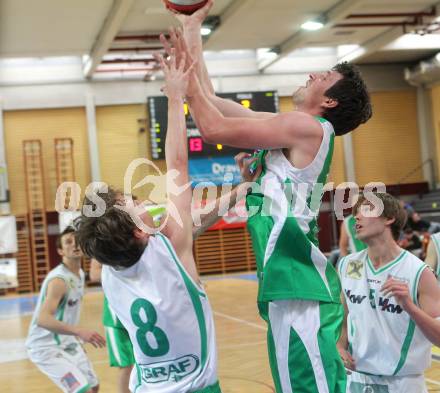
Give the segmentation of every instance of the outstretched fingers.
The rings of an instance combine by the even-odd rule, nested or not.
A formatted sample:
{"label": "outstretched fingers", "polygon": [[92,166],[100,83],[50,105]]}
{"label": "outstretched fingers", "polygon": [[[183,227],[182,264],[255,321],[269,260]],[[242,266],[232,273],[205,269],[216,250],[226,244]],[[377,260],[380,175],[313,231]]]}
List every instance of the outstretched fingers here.
{"label": "outstretched fingers", "polygon": [[163,55],[155,53],[153,55],[157,62],[159,63],[160,67],[165,74],[166,75],[168,74],[169,70],[169,66]]}

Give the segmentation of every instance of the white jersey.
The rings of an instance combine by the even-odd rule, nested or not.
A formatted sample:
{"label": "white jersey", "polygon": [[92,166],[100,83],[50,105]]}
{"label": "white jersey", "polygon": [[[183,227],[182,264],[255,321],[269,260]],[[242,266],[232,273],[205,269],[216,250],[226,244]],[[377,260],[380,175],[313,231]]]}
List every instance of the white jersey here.
{"label": "white jersey", "polygon": [[437,263],[435,271],[435,273],[437,277],[437,280],[440,284],[440,232],[436,233],[431,235],[431,239],[434,245],[437,257]]}
{"label": "white jersey", "polygon": [[56,278],[63,279],[67,287],[67,291],[57,308],[55,318],[69,325],[77,325],[79,321],[81,305],[84,292],[84,273],[80,268],[79,277],[70,270],[62,263],[54,269],[50,271],[43,282],[37,304],[29,330],[28,336],[26,342],[26,347],[30,350],[36,350],[47,347],[58,346],[65,348],[72,345],[76,346],[79,342],[75,336],[57,334],[38,326],[36,322],[38,318],[42,304],[47,294],[47,288],[50,281]]}
{"label": "white jersey", "polygon": [[342,287],[348,309],[347,328],[348,332],[349,348],[355,361],[357,371],[380,376],[404,376],[421,374],[430,366],[431,358],[431,344],[407,313],[399,306],[394,297],[384,297],[381,293],[381,288],[390,276],[407,283],[414,302],[418,305],[418,286],[421,273],[428,266],[412,254],[403,250],[397,258],[381,268],[376,270],[368,256],[367,249],[357,253],[349,255],[342,259],[339,268]]}
{"label": "white jersey", "polygon": [[102,272],[102,285],[109,304],[129,333],[133,346],[136,363],[131,375],[130,390],[139,393],[149,392],[176,393],[194,392],[217,383],[217,358],[213,317],[210,305],[204,290],[197,285],[187,273],[178,258],[172,245],[166,237],[159,233],[150,238],[143,254],[136,264],[127,269],[117,270],[104,265]]}

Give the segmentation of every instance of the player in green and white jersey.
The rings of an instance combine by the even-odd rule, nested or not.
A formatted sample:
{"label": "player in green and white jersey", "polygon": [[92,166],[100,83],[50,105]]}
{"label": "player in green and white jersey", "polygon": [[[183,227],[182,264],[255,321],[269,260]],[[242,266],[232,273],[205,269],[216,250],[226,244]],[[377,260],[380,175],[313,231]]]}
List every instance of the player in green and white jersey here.
{"label": "player in green and white jersey", "polygon": [[371,106],[366,87],[358,71],[348,64],[341,64],[327,72],[311,74],[305,86],[294,92],[295,111],[280,114],[256,112],[231,101],[216,96],[204,63],[200,28],[213,2],[209,0],[206,6],[191,16],[175,15],[183,24],[183,41],[178,32],[172,32],[170,43],[161,38],[168,53],[172,44],[178,53],[183,53],[197,60],[197,77],[193,77],[186,93],[191,112],[205,141],[249,149],[264,149],[258,154],[263,170],[258,182],[259,186],[247,196],[247,205],[251,216],[248,221],[257,262],[259,285],[258,301],[261,315],[269,323],[268,341],[269,357],[277,393],[294,391],[328,393],[345,391],[345,374],[336,349],[336,341],[342,313],[339,297],[339,287],[337,274],[317,245],[317,221],[323,186],[326,182],[332,158],[335,135],[344,135],[371,117]]}
{"label": "player in green and white jersey", "polygon": [[431,365],[431,343],[438,345],[440,341],[440,289],[432,272],[425,263],[412,254],[400,248],[396,242],[405,223],[406,216],[397,199],[388,194],[375,194],[367,199],[362,195],[352,211],[356,219],[357,237],[368,245],[368,249],[344,257],[340,262],[339,270],[346,313],[342,334],[338,346],[346,367],[351,370],[348,379],[347,392],[354,393],[362,392],[383,393],[427,393],[423,372]]}
{"label": "player in green and white jersey", "polygon": [[43,283],[26,342],[29,359],[65,393],[96,393],[99,389],[99,383],[92,366],[82,346],[82,342],[90,343],[96,347],[101,347],[105,345],[105,340],[96,332],[81,328],[78,325],[82,300],[84,292],[84,273],[81,268],[81,262],[82,254],[75,241],[75,230],[69,226],[59,236],[57,243],[57,250],[63,261],[56,268],[49,272]]}
{"label": "player in green and white jersey", "polygon": [[[110,306],[128,332],[132,343],[136,365],[131,374],[130,391],[137,393],[220,393],[220,388],[217,375],[217,357],[214,326],[211,308],[205,291],[199,279],[193,256],[193,236],[206,229],[218,220],[219,206],[234,206],[238,194],[245,194],[247,186],[241,185],[213,205],[213,211],[204,217],[200,228],[193,228],[191,213],[192,191],[189,186],[187,140],[183,104],[183,93],[188,82],[190,70],[184,71],[184,61],[178,66],[173,54],[169,61],[159,58],[165,72],[166,82],[165,91],[168,97],[168,127],[165,148],[167,168],[174,183],[174,190],[169,188],[167,211],[177,212],[178,216],[170,214],[160,233],[155,231],[152,216],[145,211],[142,205],[119,205],[117,196],[111,192],[101,198],[107,205],[102,215],[94,218],[83,214],[76,223],[78,227],[77,236],[80,245],[84,252],[104,265],[102,271],[102,285]],[[91,205],[91,198],[85,201],[86,205]]]}

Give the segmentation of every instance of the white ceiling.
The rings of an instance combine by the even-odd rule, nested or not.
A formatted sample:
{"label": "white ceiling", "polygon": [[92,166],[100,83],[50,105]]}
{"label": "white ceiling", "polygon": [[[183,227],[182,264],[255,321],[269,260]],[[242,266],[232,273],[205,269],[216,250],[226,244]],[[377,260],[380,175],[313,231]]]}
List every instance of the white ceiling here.
{"label": "white ceiling", "polygon": [[[419,49],[415,47],[382,50],[385,46],[404,33],[402,28],[390,26],[359,28],[361,27],[338,28],[331,25],[342,23],[401,22],[412,18],[345,19],[346,15],[356,13],[403,13],[429,11],[430,6],[439,4],[438,0],[225,0],[216,0],[211,15],[220,15],[222,22],[206,43],[206,49],[212,51],[280,47],[282,56],[286,56],[294,50],[309,47],[335,47],[339,45],[364,45],[367,49],[358,61],[364,63],[414,62],[440,52],[440,34],[437,47]],[[176,23],[173,17],[166,12],[161,0],[0,0],[0,58],[68,56],[80,56],[87,55],[98,56],[98,65],[102,58],[95,54],[105,53],[112,44],[114,36],[148,34],[165,31],[171,24]],[[300,27],[304,21],[324,14],[331,15],[328,27],[316,32],[301,32]],[[128,9],[126,13],[119,13],[120,20],[114,19],[112,29],[106,29],[106,23],[112,22],[114,9],[125,3]],[[146,44],[138,41],[137,46]]]}
{"label": "white ceiling", "polygon": [[113,2],[112,0],[6,0],[0,0],[0,57],[25,57],[79,55],[88,53],[101,28]]}

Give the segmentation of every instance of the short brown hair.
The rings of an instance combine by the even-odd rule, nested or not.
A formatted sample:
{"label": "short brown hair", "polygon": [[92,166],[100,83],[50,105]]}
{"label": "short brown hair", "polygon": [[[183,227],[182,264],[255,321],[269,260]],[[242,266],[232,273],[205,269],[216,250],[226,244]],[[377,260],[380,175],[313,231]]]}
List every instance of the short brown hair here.
{"label": "short brown hair", "polygon": [[[83,214],[75,220],[76,234],[77,242],[84,253],[88,256],[95,259],[99,262],[114,267],[121,267],[126,268],[135,264],[140,258],[146,246],[136,239],[133,233],[137,227],[128,213],[115,206],[122,193],[109,187],[108,192],[97,192],[96,194],[104,200],[106,204],[105,213],[98,217],[88,217]],[[83,205],[94,205],[87,197],[84,200]]]}
{"label": "short brown hair", "polygon": [[355,129],[360,125],[368,121],[372,115],[372,108],[370,96],[366,85],[359,70],[356,66],[346,62],[335,65],[333,69],[343,77],[339,80],[325,92],[325,96],[333,99],[337,101],[338,105],[332,108],[327,108],[321,116],[326,119],[333,125],[336,136],[343,135]]}
{"label": "short brown hair", "polygon": [[[401,232],[405,225],[407,220],[407,215],[404,208],[401,207],[398,199],[387,193],[382,193],[372,192],[371,194],[378,198],[383,202],[384,208],[381,217],[395,220],[391,225],[391,229],[393,237],[396,241],[399,239]],[[370,202],[370,201],[365,194],[361,194],[353,208],[353,216],[356,215],[361,205],[365,202]]]}
{"label": "short brown hair", "polygon": [[56,248],[58,249],[62,249],[62,238],[66,235],[71,233],[75,233],[75,229],[71,226],[67,226],[57,237],[56,242]]}

